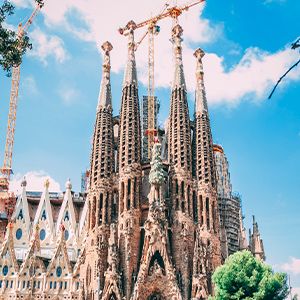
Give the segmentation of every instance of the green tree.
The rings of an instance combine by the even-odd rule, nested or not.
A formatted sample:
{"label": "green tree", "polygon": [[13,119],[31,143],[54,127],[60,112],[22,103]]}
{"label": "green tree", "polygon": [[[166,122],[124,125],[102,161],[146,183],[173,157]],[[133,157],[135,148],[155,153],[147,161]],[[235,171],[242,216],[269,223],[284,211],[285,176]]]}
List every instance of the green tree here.
{"label": "green tree", "polygon": [[284,300],[288,294],[287,275],[284,273],[276,273],[272,271],[271,267],[253,256],[249,251],[241,251],[230,256],[222,266],[218,267],[212,277],[215,288],[215,296],[211,299],[218,300],[237,300],[241,299],[250,300]]}
{"label": "green tree", "polygon": [[[0,65],[3,70],[9,75],[11,74],[11,70],[14,65],[18,65],[22,63],[22,58],[26,51],[32,47],[26,34],[19,40],[17,33],[13,30],[9,29],[5,26],[5,22],[9,16],[14,15],[15,8],[9,0],[4,0],[3,4],[0,5]],[[43,0],[35,0],[37,4],[43,5]]]}

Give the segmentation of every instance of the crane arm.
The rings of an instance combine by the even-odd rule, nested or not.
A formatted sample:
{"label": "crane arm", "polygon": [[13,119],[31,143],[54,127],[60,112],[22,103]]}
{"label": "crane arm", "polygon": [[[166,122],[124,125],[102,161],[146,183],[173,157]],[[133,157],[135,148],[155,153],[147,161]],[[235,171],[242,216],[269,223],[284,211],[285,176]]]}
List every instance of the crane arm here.
{"label": "crane arm", "polygon": [[[136,28],[140,28],[148,25],[149,26],[153,25],[154,26],[158,21],[167,17],[171,17],[176,18],[182,14],[182,12],[187,10],[190,8],[203,2],[205,2],[205,0],[198,0],[190,4],[185,5],[180,7],[176,6],[170,7],[172,8],[167,9],[167,11],[160,14],[154,17],[148,19],[137,24],[136,23]],[[124,27],[119,29],[120,34],[123,34],[124,32],[127,28],[127,26]]]}
{"label": "crane arm", "polygon": [[18,37],[20,38],[21,37],[25,34],[26,34],[29,28],[33,22],[35,18],[42,8],[44,4],[42,3],[38,3],[36,6],[35,10],[34,10],[29,18],[26,22],[20,29],[18,33]]}

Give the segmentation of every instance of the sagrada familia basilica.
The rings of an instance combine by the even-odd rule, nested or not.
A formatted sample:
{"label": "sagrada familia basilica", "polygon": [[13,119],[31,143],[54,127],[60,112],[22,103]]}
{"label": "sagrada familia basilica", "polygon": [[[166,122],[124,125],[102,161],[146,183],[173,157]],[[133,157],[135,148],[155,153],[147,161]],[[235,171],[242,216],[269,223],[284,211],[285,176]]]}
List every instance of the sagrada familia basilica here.
{"label": "sagrada familia basilica", "polygon": [[[232,196],[227,161],[222,147],[213,144],[204,81],[204,76],[202,60],[204,53],[200,48],[195,51],[196,86],[195,91],[195,113],[193,119],[189,114],[186,86],[182,58],[182,27],[178,24],[172,28],[172,37],[174,61],[174,76],[171,90],[168,129],[154,142],[151,161],[142,160],[142,140],[134,34],[135,24],[132,20],[127,26],[128,55],[122,88],[121,110],[118,117],[113,117],[110,75],[110,53],[112,46],[108,41],[101,46],[104,51],[102,78],[95,122],[88,189],[87,193],[73,193],[71,181],[67,181],[63,195],[50,192],[51,187],[47,181],[43,193],[26,191],[26,178],[22,183],[22,192],[18,197],[14,212],[5,234],[0,251],[0,299],[38,299],[167,300],[207,299],[213,292],[211,277],[215,269],[222,264],[230,253],[243,249],[249,249],[256,256],[264,260],[264,250],[256,221],[248,245],[242,222],[240,201]],[[236,222],[229,222],[235,216]]]}

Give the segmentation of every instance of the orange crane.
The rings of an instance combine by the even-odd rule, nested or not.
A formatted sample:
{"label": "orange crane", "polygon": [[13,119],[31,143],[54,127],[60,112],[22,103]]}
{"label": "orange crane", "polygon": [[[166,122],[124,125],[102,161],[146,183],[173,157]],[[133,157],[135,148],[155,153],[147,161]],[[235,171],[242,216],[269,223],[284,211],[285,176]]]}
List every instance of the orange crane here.
{"label": "orange crane", "polygon": [[[174,25],[178,22],[178,18],[182,13],[190,8],[199,4],[206,1],[204,0],[199,0],[183,6],[175,6],[168,8],[168,5],[166,5],[161,13],[156,16],[150,18],[135,25],[135,29],[141,28],[147,25],[148,29],[142,37],[140,41],[136,43],[135,51],[145,38],[148,34],[148,119],[147,121],[148,125],[148,129],[146,130],[146,134],[148,137],[148,159],[151,159],[151,155],[153,144],[157,135],[157,125],[156,119],[157,115],[154,92],[154,61],[155,63],[154,54],[154,36],[159,33],[160,29],[157,25],[158,21],[163,19],[169,17],[173,18]],[[119,34],[124,35],[129,28],[128,28],[127,24],[124,28],[119,28]]]}
{"label": "orange crane", "polygon": [[[16,115],[17,111],[18,99],[20,80],[20,64],[12,67],[12,82],[11,86],[10,99],[8,119],[7,129],[6,140],[3,165],[1,169],[1,172],[3,176],[0,180],[1,188],[8,190],[9,186],[10,177],[12,173],[12,157],[13,153],[14,139],[16,123]],[[26,34],[30,26],[33,22],[36,16],[44,5],[40,1],[23,27],[21,22],[18,27],[18,34],[17,36],[19,40]]]}

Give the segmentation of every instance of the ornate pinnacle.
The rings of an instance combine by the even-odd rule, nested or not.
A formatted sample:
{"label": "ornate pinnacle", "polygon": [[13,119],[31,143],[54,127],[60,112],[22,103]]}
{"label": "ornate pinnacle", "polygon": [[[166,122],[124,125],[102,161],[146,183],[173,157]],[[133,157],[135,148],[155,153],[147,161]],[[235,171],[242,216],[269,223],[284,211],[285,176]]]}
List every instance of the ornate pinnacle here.
{"label": "ornate pinnacle", "polygon": [[98,110],[102,107],[111,107],[111,98],[110,75],[111,64],[110,63],[110,52],[113,48],[112,44],[107,41],[103,43],[101,47],[104,52],[103,60],[102,73],[102,78],[99,97],[98,102]]}
{"label": "ornate pinnacle", "polygon": [[110,61],[110,52],[113,48],[112,44],[108,41],[107,41],[103,43],[101,47],[104,52],[103,65],[103,72],[108,73],[109,73],[111,68]]}
{"label": "ornate pinnacle", "polygon": [[124,86],[132,84],[137,84],[137,74],[136,70],[135,53],[135,51],[134,30],[136,29],[136,25],[134,21],[130,21],[126,26],[126,31],[123,35],[128,36],[128,59],[127,64],[125,68],[124,78],[123,85]]}
{"label": "ornate pinnacle", "polygon": [[197,81],[202,80],[203,80],[203,76],[204,72],[203,71],[203,67],[202,58],[204,57],[205,53],[201,48],[199,48],[195,50],[194,55],[197,59],[196,76]]}
{"label": "ornate pinnacle", "polygon": [[180,87],[186,88],[185,80],[184,76],[182,60],[182,46],[181,44],[182,40],[181,36],[182,36],[183,31],[182,27],[178,24],[172,28],[172,42],[174,46],[175,66],[175,73],[174,77],[173,88]]}
{"label": "ornate pinnacle", "polygon": [[194,56],[195,56],[197,60],[196,73],[196,90],[195,109],[195,113],[206,111],[207,112],[208,110],[206,96],[204,84],[204,78],[203,80],[204,75],[202,59],[204,57],[205,53],[201,48],[199,48],[194,52]]}
{"label": "ornate pinnacle", "polygon": [[44,184],[45,188],[48,189],[50,185],[50,182],[48,178],[47,178]]}

